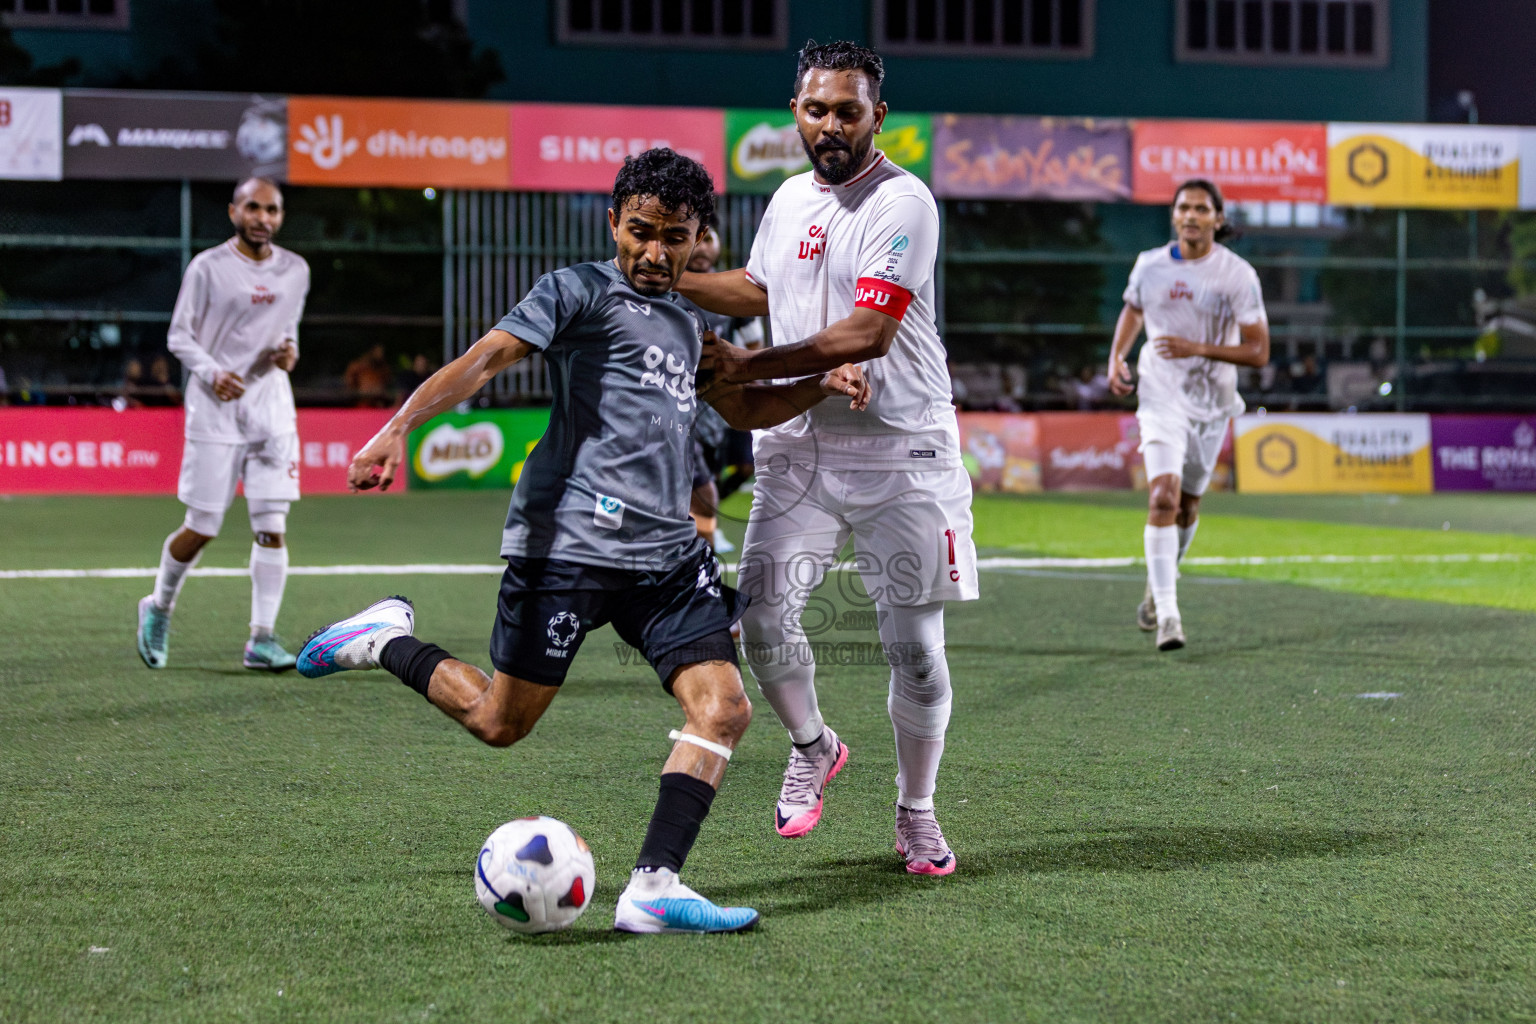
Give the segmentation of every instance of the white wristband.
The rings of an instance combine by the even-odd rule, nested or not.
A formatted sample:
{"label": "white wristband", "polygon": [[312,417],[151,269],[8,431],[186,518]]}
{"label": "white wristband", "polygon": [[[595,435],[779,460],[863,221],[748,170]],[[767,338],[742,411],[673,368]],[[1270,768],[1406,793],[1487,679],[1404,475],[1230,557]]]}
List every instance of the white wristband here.
{"label": "white wristband", "polygon": [[719,756],[727,761],[731,758],[732,750],[725,746],[692,734],[687,734],[677,730],[672,730],[669,734],[669,739],[678,742],[685,742],[695,745]]}

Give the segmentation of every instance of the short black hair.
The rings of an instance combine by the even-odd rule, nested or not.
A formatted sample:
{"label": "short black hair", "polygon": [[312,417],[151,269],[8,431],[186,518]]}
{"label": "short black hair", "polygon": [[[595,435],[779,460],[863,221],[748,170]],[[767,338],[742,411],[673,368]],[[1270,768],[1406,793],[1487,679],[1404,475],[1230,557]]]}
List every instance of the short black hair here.
{"label": "short black hair", "polygon": [[655,199],[667,213],[685,209],[703,225],[712,222],[715,215],[715,193],[712,178],[702,164],[665,147],[658,147],[626,158],[614,181],[612,196],[613,209],[617,212],[622,211],[630,200]]}
{"label": "short black hair", "polygon": [[253,182],[271,187],[278,191],[279,195],[282,196],[282,187],[273,179],[265,176],[255,175],[250,175],[239,180],[233,189],[231,202],[234,202],[243,188],[248,184]]}
{"label": "short black hair", "polygon": [[797,69],[793,95],[798,95],[806,74],[811,68],[836,71],[862,71],[870,80],[874,99],[878,101],[885,73],[882,58],[874,51],[851,41],[843,40],[820,44],[809,39],[799,53]]}
{"label": "short black hair", "polygon": [[[1175,191],[1171,205],[1176,204],[1181,193],[1189,189],[1203,190],[1207,193],[1216,212],[1224,215],[1224,199],[1218,186],[1210,180],[1197,178],[1184,181]],[[1223,242],[1240,237],[1240,232],[1233,225],[1224,222],[1215,232],[1215,241]]]}

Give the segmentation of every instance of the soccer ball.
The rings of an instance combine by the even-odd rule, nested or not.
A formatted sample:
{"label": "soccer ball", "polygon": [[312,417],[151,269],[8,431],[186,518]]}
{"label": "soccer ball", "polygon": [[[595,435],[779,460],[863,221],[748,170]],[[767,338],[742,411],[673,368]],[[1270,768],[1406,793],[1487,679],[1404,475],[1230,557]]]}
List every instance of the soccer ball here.
{"label": "soccer ball", "polygon": [[585,841],[565,823],[545,815],[514,820],[497,828],[485,841],[476,861],[475,885],[480,904],[493,919],[508,929],[527,935],[567,929],[588,907],[595,882],[593,857]]}

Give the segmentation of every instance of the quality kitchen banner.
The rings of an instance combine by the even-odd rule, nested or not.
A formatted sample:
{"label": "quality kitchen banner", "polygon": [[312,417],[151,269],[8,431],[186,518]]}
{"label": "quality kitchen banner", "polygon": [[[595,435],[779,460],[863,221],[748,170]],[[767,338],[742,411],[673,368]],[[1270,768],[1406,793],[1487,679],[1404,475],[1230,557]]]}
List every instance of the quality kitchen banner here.
{"label": "quality kitchen banner", "polygon": [[506,190],[510,182],[509,106],[502,104],[465,102],[306,97],[295,96],[288,99],[289,138],[288,180],[298,184],[453,188]]}
{"label": "quality kitchen banner", "polygon": [[457,488],[482,489],[510,488],[517,480],[527,457],[548,427],[549,409],[495,409],[441,414],[410,433],[406,450],[411,489]]}
{"label": "quality kitchen banner", "polygon": [[1192,178],[1208,179],[1219,187],[1228,201],[1261,201],[1276,200],[1321,203],[1327,199],[1328,131],[1322,123],[1137,120],[1133,133],[1133,197],[1136,202],[1169,205],[1179,184]]}
{"label": "quality kitchen banner", "polygon": [[12,88],[0,88],[0,179],[29,180],[59,180],[62,175],[61,91],[53,89]]}
{"label": "quality kitchen banner", "polygon": [[933,191],[937,197],[1114,201],[1127,199],[1131,193],[1131,134],[1125,123],[1116,121],[944,114],[934,117]]}
{"label": "quality kitchen banner", "polygon": [[1515,208],[1520,200],[1520,129],[1463,125],[1426,125],[1329,123],[1328,128],[1328,202],[1338,205],[1464,209]]}
{"label": "quality kitchen banner", "polygon": [[252,175],[282,178],[287,166],[287,124],[286,99],[248,95],[89,90],[69,90],[64,95],[63,118],[65,144],[63,166],[65,178],[102,179],[186,179],[234,181]]}
{"label": "quality kitchen banner", "polygon": [[630,107],[548,104],[512,104],[511,109],[512,154],[511,188],[524,190],[611,192],[615,176],[626,158],[656,147],[668,147],[703,164],[712,176],[717,193],[727,191],[724,151],[724,112],[718,109]]}
{"label": "quality kitchen banner", "polygon": [[1246,414],[1235,421],[1237,486],[1242,493],[1429,493],[1433,486],[1430,416],[1426,414]]}
{"label": "quality kitchen banner", "polygon": [[[725,132],[729,170],[723,182],[730,193],[769,194],[790,177],[811,169],[791,111],[781,109],[733,109],[725,111]],[[889,114],[885,120],[881,134],[875,137],[875,146],[894,162],[925,180],[929,180],[933,157],[933,122],[928,114]]]}

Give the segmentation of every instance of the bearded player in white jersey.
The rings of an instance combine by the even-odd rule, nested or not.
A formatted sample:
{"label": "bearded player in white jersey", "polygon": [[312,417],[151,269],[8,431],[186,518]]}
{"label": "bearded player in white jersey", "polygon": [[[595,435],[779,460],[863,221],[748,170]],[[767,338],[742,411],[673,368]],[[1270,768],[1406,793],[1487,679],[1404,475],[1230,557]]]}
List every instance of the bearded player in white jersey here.
{"label": "bearded player in white jersey", "polygon": [[271,243],[283,220],[283,195],[268,179],[249,178],[237,186],[228,209],[235,237],[194,257],[187,268],[173,312],[167,347],[190,372],[185,401],[185,442],[177,496],[188,509],[182,526],[165,539],[153,592],[138,602],[137,650],[150,669],[166,667],[169,623],[182,585],[205,545],[219,533],[225,513],[233,502],[237,484],[243,483],[254,541],[250,558],[252,589],[250,632],[242,657],[245,668],[282,672],[296,662],[273,635],[289,566],[285,535],[290,503],[299,498],[299,451],[294,400],[288,375],[298,361],[297,331],[310,281],[309,265],[299,256]]}
{"label": "bearded player in white jersey", "polygon": [[[1184,557],[1196,532],[1200,500],[1209,483],[1231,418],[1245,409],[1237,390],[1237,366],[1261,367],[1269,361],[1269,331],[1259,280],[1252,266],[1218,242],[1230,232],[1224,221],[1223,199],[1217,186],[1206,180],[1190,180],[1176,191],[1171,211],[1176,240],[1140,254],[1131,272],[1108,360],[1109,385],[1117,396],[1138,392],[1138,420],[1149,491],[1149,511],[1143,539],[1149,581],[1136,618],[1141,630],[1155,631],[1158,650],[1167,651],[1185,647],[1186,639],[1177,599],[1178,562]],[[1136,364],[1139,381],[1133,384],[1125,359],[1144,326],[1148,340]]]}
{"label": "bearded player in white jersey", "polygon": [[888,110],[879,93],[885,70],[877,53],[852,43],[809,44],[800,52],[792,110],[813,169],[781,185],[766,210],[746,268],[712,275],[684,275],[678,290],[710,311],[737,316],[769,315],[774,345],[751,351],[722,343],[712,346],[714,371],[728,381],[793,378],[850,362],[860,363],[874,394],[866,411],[816,409],[756,436],[757,479],[737,584],[753,601],[742,621],[747,660],[765,698],[788,730],[793,746],[775,814],[777,830],[786,837],[806,836],[821,818],[825,785],[846,763],[849,748],[822,720],[817,701],[807,602],[851,535],[865,588],[876,604],[881,639],[891,670],[888,707],[896,739],[896,840],[909,873],[949,875],[957,861],[934,816],[934,792],[952,702],[945,651],[944,602],[978,597],[968,475],[962,465],[943,346],[936,331],[934,291],[939,228],[936,204],[922,180],[890,162],[873,144]]}

